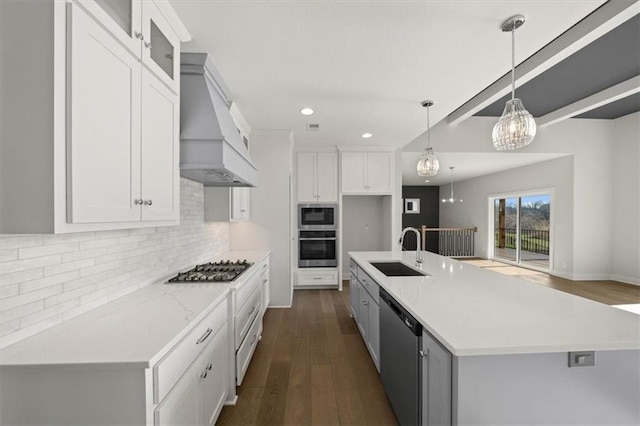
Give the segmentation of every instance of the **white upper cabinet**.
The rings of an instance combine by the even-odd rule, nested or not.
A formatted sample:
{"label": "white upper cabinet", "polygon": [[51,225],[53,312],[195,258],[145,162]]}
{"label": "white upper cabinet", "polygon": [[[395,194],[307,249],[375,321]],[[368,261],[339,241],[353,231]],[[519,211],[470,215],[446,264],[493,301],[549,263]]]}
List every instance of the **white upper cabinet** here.
{"label": "white upper cabinet", "polygon": [[68,160],[70,164],[70,183],[67,200],[70,208],[68,218],[72,223],[86,223],[136,221],[140,219],[140,206],[133,204],[140,196],[140,117],[141,71],[138,62],[106,31],[78,7],[73,6],[69,8],[70,32],[68,75],[69,92],[68,105],[70,114],[69,129]]}
{"label": "white upper cabinet", "polygon": [[391,152],[341,152],[341,186],[343,194],[391,194],[392,190],[393,174],[393,156]]}
{"label": "white upper cabinet", "polygon": [[142,79],[141,162],[141,186],[142,214],[141,220],[145,221],[154,220],[179,220],[179,97],[168,89],[145,70]]}
{"label": "white upper cabinet", "polygon": [[297,193],[299,202],[333,202],[337,201],[337,153],[333,152],[299,152],[297,155]]}
{"label": "white upper cabinet", "polygon": [[250,188],[246,187],[240,187],[236,188],[231,188],[231,214],[230,221],[248,221],[250,217]]}
{"label": "white upper cabinet", "polygon": [[84,7],[101,22],[117,40],[124,44],[133,55],[143,61],[155,75],[167,84],[175,93],[179,92],[180,41],[178,37],[153,1],[129,0],[84,0],[80,4]]}
{"label": "white upper cabinet", "polygon": [[[11,179],[0,179],[0,234],[60,233],[175,225],[179,223],[179,44],[188,34],[168,4],[137,0],[84,0],[75,2],[50,1],[50,7],[33,7],[33,2],[2,2],[2,15],[7,34],[20,34],[22,28],[32,27],[31,31],[20,35],[20,43],[0,37],[0,49],[3,53],[3,71],[11,76],[11,85],[3,85],[0,107],[3,111],[0,164],[3,174]],[[173,27],[181,30],[180,37]]]}

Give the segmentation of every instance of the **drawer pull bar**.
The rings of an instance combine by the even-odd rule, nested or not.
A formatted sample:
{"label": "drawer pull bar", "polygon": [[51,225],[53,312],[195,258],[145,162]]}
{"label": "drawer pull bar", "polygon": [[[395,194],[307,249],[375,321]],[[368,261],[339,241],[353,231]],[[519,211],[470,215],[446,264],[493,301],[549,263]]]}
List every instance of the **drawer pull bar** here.
{"label": "drawer pull bar", "polygon": [[207,370],[205,370],[201,375],[200,377],[203,379],[205,379],[207,376]]}
{"label": "drawer pull bar", "polygon": [[251,342],[250,340],[250,345],[251,345],[256,341],[257,337],[257,335],[253,335]]}
{"label": "drawer pull bar", "polygon": [[211,328],[207,328],[207,330],[196,342],[196,344],[198,344],[202,343],[209,337],[212,332],[212,330]]}
{"label": "drawer pull bar", "polygon": [[212,367],[212,364],[209,364],[207,367],[207,371],[211,371]]}
{"label": "drawer pull bar", "polygon": [[251,316],[254,311],[255,311],[256,307],[254,305],[249,312],[248,315],[249,316]]}
{"label": "drawer pull bar", "polygon": [[322,277],[313,277],[313,280],[322,280]]}

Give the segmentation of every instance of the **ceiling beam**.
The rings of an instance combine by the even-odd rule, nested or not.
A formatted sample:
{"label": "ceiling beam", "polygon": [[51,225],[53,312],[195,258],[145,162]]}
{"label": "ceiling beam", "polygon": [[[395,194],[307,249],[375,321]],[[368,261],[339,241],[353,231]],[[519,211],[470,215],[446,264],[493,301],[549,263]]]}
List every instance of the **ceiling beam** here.
{"label": "ceiling beam", "polygon": [[[640,12],[640,0],[611,0],[603,5],[574,26],[548,44],[516,67],[516,85],[519,86],[526,83],[574,53],[631,18]],[[447,116],[448,124],[458,124],[501,98],[511,91],[511,75],[507,73],[495,82]]]}
{"label": "ceiling beam", "polygon": [[538,127],[544,127],[575,116],[634,94],[640,92],[640,76],[636,76],[623,82],[563,107],[539,117],[535,119],[536,123]]}

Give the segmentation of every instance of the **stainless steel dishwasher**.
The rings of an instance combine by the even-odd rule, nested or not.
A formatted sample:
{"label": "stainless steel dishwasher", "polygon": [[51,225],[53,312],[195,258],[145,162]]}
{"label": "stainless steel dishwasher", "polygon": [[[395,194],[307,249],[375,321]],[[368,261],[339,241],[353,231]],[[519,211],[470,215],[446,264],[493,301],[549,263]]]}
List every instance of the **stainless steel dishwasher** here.
{"label": "stainless steel dishwasher", "polygon": [[414,318],[382,288],[380,288],[380,317],[380,373],[382,384],[398,420],[401,425],[419,425],[421,412],[420,398],[421,386],[421,360],[419,352],[421,348],[422,325]]}

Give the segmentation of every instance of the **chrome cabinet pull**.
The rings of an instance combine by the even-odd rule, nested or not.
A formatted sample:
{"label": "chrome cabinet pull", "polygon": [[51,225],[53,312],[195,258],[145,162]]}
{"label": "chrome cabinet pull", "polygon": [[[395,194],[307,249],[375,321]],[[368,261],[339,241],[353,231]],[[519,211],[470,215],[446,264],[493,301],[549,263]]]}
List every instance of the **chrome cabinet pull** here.
{"label": "chrome cabinet pull", "polygon": [[140,199],[135,199],[134,202],[135,205],[142,205],[144,202],[144,200]]}
{"label": "chrome cabinet pull", "polygon": [[203,379],[205,379],[207,376],[207,371],[205,370],[201,375],[200,377]]}
{"label": "chrome cabinet pull", "polygon": [[150,42],[146,42],[145,40],[144,45],[145,47],[149,49],[153,48],[152,47],[151,43]]}
{"label": "chrome cabinet pull", "polygon": [[267,283],[267,281],[269,280],[265,279],[264,278],[263,283]]}
{"label": "chrome cabinet pull", "polygon": [[207,367],[207,371],[211,371],[212,367],[212,364],[209,364]]}
{"label": "chrome cabinet pull", "polygon": [[251,342],[250,340],[250,345],[252,345],[257,339],[257,335],[253,335]]}
{"label": "chrome cabinet pull", "polygon": [[423,350],[419,350],[419,353],[420,357],[428,357],[428,352],[424,352]]}
{"label": "chrome cabinet pull", "polygon": [[366,301],[364,300],[362,301],[363,305],[367,306],[369,303]]}
{"label": "chrome cabinet pull", "polygon": [[252,316],[250,315],[255,311],[256,307],[254,306],[253,305],[250,311],[249,310],[248,316]]}
{"label": "chrome cabinet pull", "polygon": [[321,277],[313,277],[313,280],[320,280],[323,278]]}
{"label": "chrome cabinet pull", "polygon": [[207,328],[206,332],[196,341],[196,344],[198,344],[202,343],[209,337],[212,332],[212,330],[211,328]]}
{"label": "chrome cabinet pull", "polygon": [[263,269],[267,267],[267,264],[264,264],[262,267]]}
{"label": "chrome cabinet pull", "polygon": [[145,200],[144,203],[144,205],[149,206],[153,205],[152,204],[152,200]]}
{"label": "chrome cabinet pull", "polygon": [[135,31],[134,34],[136,38],[140,40],[144,40],[144,37],[142,33],[137,31]]}

